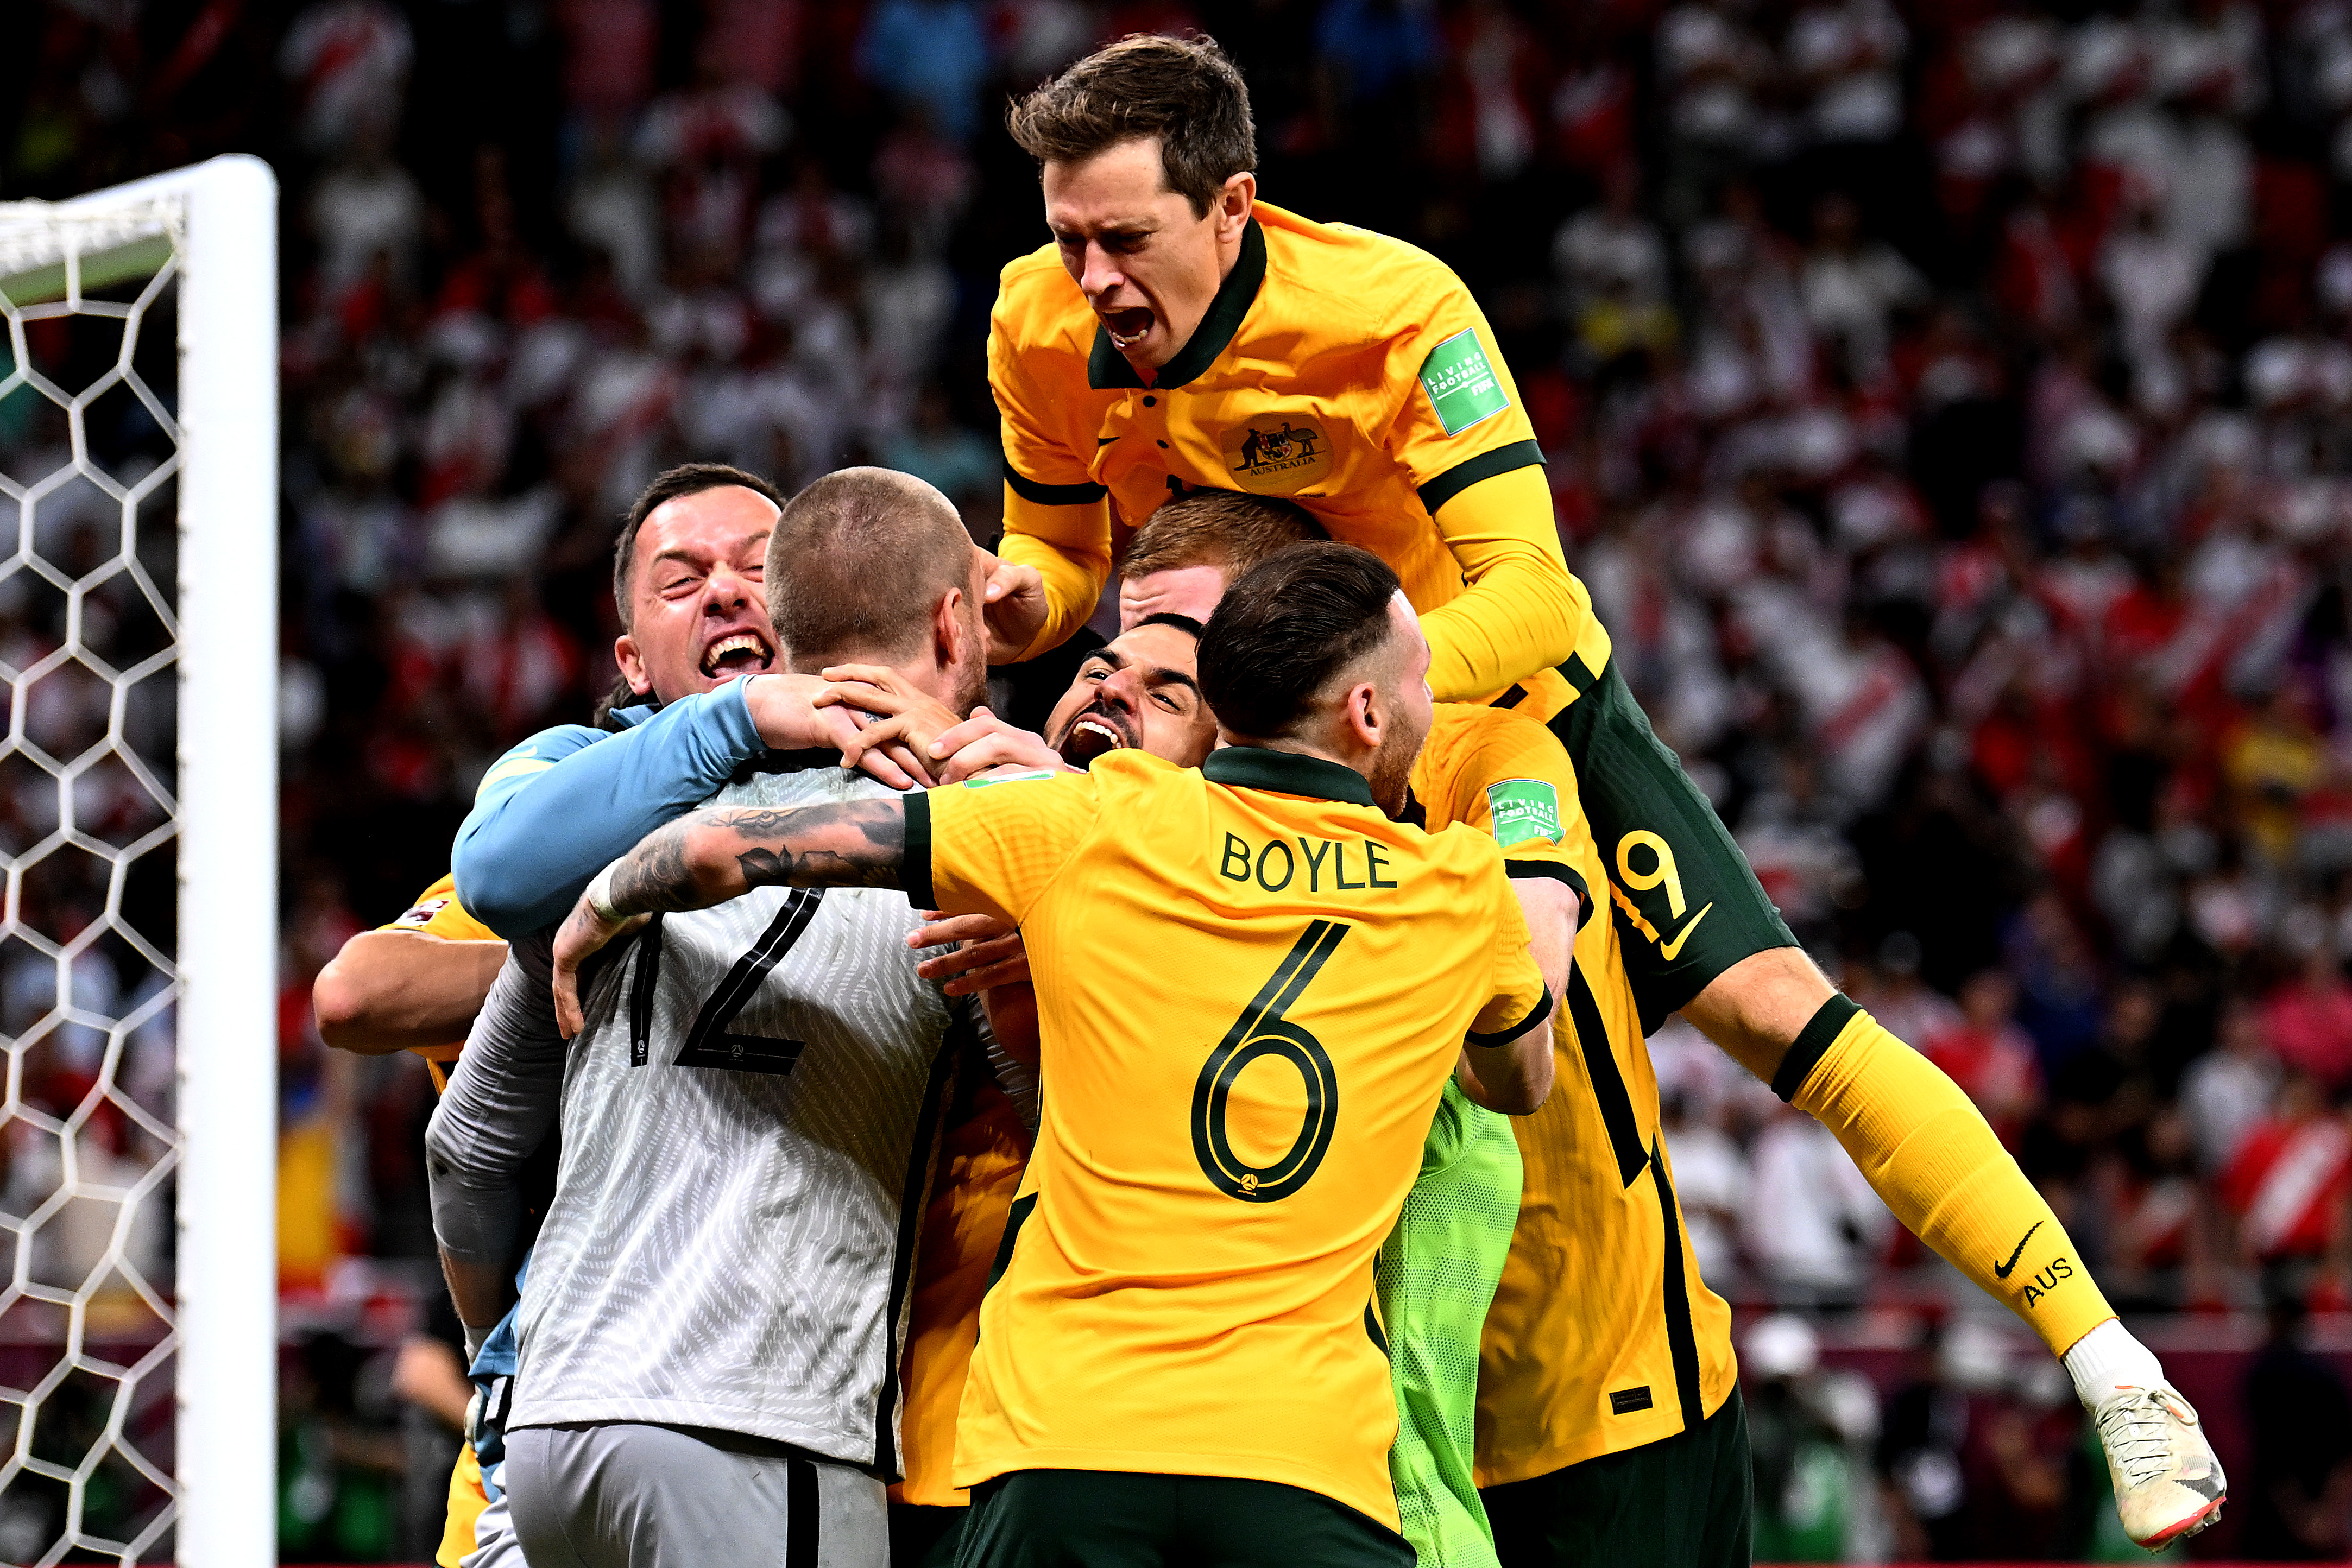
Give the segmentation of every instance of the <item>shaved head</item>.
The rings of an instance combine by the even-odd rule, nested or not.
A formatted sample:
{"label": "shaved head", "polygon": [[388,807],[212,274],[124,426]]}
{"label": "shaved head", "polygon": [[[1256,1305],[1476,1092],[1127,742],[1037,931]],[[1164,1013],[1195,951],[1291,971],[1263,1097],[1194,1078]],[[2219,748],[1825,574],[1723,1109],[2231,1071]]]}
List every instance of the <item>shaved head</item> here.
{"label": "shaved head", "polygon": [[924,647],[932,632],[932,612],[948,591],[970,588],[976,551],[953,506],[935,487],[908,474],[872,466],[837,470],[816,480],[783,506],[768,540],[765,582],[771,620],[782,651],[796,670],[812,671],[823,664],[858,662],[897,663]]}

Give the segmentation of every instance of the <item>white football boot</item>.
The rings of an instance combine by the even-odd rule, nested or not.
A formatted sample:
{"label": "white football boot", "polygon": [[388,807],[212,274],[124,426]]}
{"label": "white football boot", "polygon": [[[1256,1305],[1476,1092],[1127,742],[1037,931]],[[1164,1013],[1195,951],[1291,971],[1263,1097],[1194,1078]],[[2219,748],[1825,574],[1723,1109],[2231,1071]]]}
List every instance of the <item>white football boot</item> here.
{"label": "white football boot", "polygon": [[2226,1500],[2226,1479],[2192,1406],[2167,1382],[2147,1387],[2119,1384],[2093,1408],[2093,1418],[2107,1458],[2119,1517],[2128,1537],[2152,1552],[2218,1520]]}

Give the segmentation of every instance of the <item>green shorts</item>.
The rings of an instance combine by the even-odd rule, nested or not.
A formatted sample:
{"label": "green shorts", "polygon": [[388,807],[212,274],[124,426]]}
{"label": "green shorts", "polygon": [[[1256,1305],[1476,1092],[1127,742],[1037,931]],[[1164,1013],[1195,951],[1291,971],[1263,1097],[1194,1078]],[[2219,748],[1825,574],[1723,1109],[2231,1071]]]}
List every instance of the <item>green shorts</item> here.
{"label": "green shorts", "polygon": [[1391,1361],[1400,1426],[1389,1461],[1404,1534],[1423,1568],[1494,1568],[1496,1559],[1473,1475],[1480,1346],[1485,1317],[1501,1280],[1517,1217],[1523,1184],[1522,1158],[1507,1117],[1479,1108],[1449,1079],[1425,1144],[1420,1172],[1376,1260],[1376,1290]]}
{"label": "green shorts", "polygon": [[920,1505],[894,1500],[887,1505],[891,1568],[953,1568],[968,1507]]}
{"label": "green shorts", "polygon": [[957,1568],[1414,1568],[1414,1553],[1403,1539],[1371,1519],[1322,1494],[1275,1482],[1231,1478],[1063,1469],[1014,1470],[975,1488]]}
{"label": "green shorts", "polygon": [[1672,751],[1661,742],[1612,662],[1597,678],[1574,657],[1560,671],[1580,695],[1549,722],[1574,765],[1583,807],[1606,872],[1627,970],[1645,1036],[1727,968],[1755,953],[1798,945],[1718,816]]}
{"label": "green shorts", "polygon": [[1721,1408],[1696,1427],[1648,1445],[1592,1458],[1549,1474],[1489,1489],[1483,1494],[1502,1568],[1749,1568],[1753,1521],[1753,1472],[1743,1404],[1736,1389]]}

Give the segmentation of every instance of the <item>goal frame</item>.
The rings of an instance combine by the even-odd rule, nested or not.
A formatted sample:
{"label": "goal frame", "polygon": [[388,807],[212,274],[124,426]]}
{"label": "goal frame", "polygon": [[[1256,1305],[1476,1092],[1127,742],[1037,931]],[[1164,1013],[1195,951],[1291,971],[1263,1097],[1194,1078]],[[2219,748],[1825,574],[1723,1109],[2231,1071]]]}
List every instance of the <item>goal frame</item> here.
{"label": "goal frame", "polygon": [[[180,208],[177,335],[178,514],[176,1082],[174,1558],[184,1568],[257,1568],[276,1561],[278,1307],[276,1291],[278,441],[277,179],[262,159],[238,153],[46,205],[61,219],[164,202]],[[79,295],[79,259],[69,238],[65,270],[68,298]]]}

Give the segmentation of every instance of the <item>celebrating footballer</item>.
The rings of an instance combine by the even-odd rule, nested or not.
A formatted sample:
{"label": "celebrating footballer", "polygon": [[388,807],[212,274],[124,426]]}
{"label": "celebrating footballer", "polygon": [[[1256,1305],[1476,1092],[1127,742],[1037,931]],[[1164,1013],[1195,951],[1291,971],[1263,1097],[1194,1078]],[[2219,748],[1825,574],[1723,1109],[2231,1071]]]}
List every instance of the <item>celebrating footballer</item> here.
{"label": "celebrating footballer", "polygon": [[[1009,108],[1011,134],[1036,162],[1047,243],[1003,269],[986,360],[1004,452],[1003,544],[982,551],[929,485],[877,468],[840,469],[788,498],[751,474],[698,464],[656,479],[616,541],[621,717],[536,737],[491,769],[437,904],[342,964],[336,1026],[358,1050],[426,1044],[453,1065],[428,1144],[436,1232],[492,1419],[475,1414],[455,1559],[579,1568],[777,1558],[789,1565],[1724,1568],[1750,1562],[1754,1473],[1727,1303],[1708,1286],[1683,1211],[1647,1037],[1676,1013],[1784,1102],[1821,1121],[1895,1216],[2060,1357],[2102,1444],[2124,1532],[2154,1551],[2217,1517],[2226,1483],[2195,1412],[2115,1314],[2063,1223],[1956,1083],[1829,982],[1801,949],[1706,799],[1652,731],[1562,551],[1536,434],[1485,314],[1452,271],[1412,246],[1260,202],[1249,92],[1213,41],[1137,35],[1081,58]],[[1034,716],[989,706],[989,666],[1039,669],[1082,650]],[[1116,577],[1117,637],[1085,632]]]}

